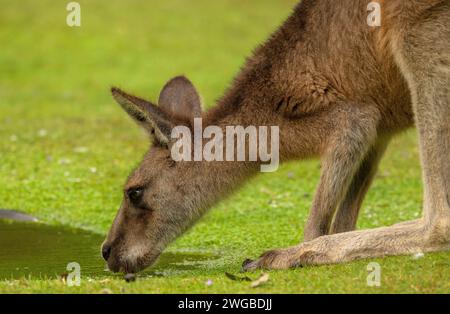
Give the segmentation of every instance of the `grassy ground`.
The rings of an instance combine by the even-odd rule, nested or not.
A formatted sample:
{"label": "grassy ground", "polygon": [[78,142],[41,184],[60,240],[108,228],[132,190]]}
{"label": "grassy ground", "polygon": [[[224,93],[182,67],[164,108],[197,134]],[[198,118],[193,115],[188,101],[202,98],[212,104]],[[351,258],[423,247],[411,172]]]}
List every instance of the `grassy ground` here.
{"label": "grassy ground", "polygon": [[[64,1],[57,5],[54,1],[15,1],[0,0],[0,42],[4,43],[0,51],[0,207],[20,209],[54,225],[70,225],[103,234],[107,231],[120,202],[122,184],[131,168],[138,163],[147,147],[146,137],[112,101],[108,91],[111,85],[118,84],[138,94],[156,98],[164,82],[172,76],[183,73],[189,76],[203,94],[205,103],[211,106],[220,95],[251,50],[273,30],[289,13],[295,0],[210,1],[206,0],[130,1],[79,1],[82,9],[82,28],[70,28],[65,24],[66,14]],[[292,245],[300,240],[319,174],[318,161],[285,164],[277,173],[259,176],[233,197],[216,206],[199,224],[170,247],[170,251],[189,251],[219,254],[220,260],[187,270],[168,269],[164,277],[145,278],[129,284],[116,277],[84,279],[80,288],[67,287],[58,279],[28,279],[0,281],[0,292],[101,292],[105,287],[115,293],[126,292],[165,293],[188,292],[226,292],[291,293],[314,292],[338,293],[349,292],[426,292],[450,292],[450,253],[431,254],[417,260],[409,256],[377,260],[382,268],[382,287],[374,288],[366,286],[368,260],[351,264],[271,272],[269,283],[256,289],[250,288],[248,283],[233,282],[224,276],[224,272],[237,272],[244,258],[255,257],[267,249]],[[380,172],[366,200],[358,228],[371,228],[418,217],[421,209],[422,190],[415,131],[411,131],[394,140],[382,164]]]}

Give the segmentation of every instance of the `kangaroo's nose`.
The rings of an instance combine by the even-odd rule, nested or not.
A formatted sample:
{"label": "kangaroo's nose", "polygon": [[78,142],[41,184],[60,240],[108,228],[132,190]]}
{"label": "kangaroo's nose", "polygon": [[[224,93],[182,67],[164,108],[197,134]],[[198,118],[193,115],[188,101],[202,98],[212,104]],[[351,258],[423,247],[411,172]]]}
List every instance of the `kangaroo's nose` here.
{"label": "kangaroo's nose", "polygon": [[105,244],[102,246],[102,250],[101,250],[103,258],[104,258],[106,262],[107,261],[110,255],[111,251],[111,246],[107,244]]}

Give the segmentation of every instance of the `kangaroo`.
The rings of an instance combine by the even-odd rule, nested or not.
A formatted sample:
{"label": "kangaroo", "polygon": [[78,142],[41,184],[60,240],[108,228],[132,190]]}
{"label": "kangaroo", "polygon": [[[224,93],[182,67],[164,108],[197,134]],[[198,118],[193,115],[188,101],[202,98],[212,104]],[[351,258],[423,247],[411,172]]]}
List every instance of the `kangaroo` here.
{"label": "kangaroo", "polygon": [[[450,247],[450,0],[378,0],[381,10],[381,26],[374,28],[367,23],[369,0],[343,0],[338,3],[326,0],[303,0],[279,29],[255,51],[217,105],[202,113],[200,98],[192,83],[183,76],[172,79],[162,89],[157,105],[113,87],[112,96],[137,123],[148,131],[153,143],[140,165],[130,175],[124,187],[124,199],[102,248],[102,254],[112,271],[137,272],[153,264],[167,245],[191,226],[214,204],[238,189],[249,178],[258,173],[261,161],[223,162],[215,161],[175,162],[171,156],[171,130],[179,124],[191,128],[194,119],[201,116],[204,128],[213,125],[222,128],[235,125],[279,126],[279,148],[280,162],[316,157],[321,157],[322,173],[304,232],[304,241],[297,246],[269,251],[257,259],[244,261],[243,270],[250,271],[256,269],[285,269],[298,266],[342,263],[360,259],[446,250]],[[391,138],[414,124],[418,128],[424,188],[423,218],[378,229],[354,231],[362,201],[374,177],[380,160]]]}

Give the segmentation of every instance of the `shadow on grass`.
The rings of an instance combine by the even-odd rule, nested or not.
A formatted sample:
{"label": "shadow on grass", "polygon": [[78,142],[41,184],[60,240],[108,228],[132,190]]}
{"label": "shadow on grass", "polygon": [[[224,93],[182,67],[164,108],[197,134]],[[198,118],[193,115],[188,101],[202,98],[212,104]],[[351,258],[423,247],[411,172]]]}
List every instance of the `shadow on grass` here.
{"label": "shadow on grass", "polygon": [[[68,263],[75,262],[81,266],[81,276],[94,278],[105,277],[118,277],[107,270],[105,264],[100,255],[100,248],[105,236],[84,230],[65,227],[52,226],[40,223],[33,223],[8,220],[0,220],[0,280],[24,278],[42,278],[55,279],[68,272],[66,268]],[[190,271],[202,267],[209,261],[216,260],[218,256],[193,252],[164,252],[155,266],[142,273],[143,276],[161,276],[182,271]]]}

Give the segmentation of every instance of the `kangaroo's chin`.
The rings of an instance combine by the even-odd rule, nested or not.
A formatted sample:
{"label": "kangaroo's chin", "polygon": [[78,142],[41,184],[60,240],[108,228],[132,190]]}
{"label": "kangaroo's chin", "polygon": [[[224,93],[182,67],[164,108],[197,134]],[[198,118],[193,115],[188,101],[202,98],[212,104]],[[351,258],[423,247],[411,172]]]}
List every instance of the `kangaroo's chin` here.
{"label": "kangaroo's chin", "polygon": [[117,273],[122,272],[127,273],[134,267],[132,262],[131,264],[130,261],[126,261],[119,257],[115,256],[111,256],[107,261],[107,266],[108,270],[114,273]]}

